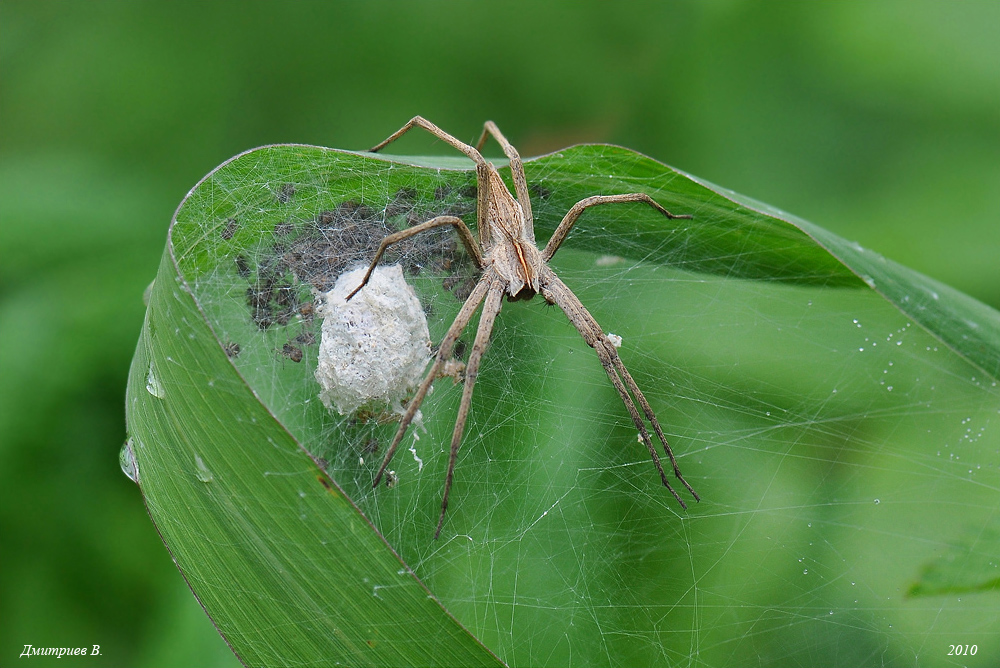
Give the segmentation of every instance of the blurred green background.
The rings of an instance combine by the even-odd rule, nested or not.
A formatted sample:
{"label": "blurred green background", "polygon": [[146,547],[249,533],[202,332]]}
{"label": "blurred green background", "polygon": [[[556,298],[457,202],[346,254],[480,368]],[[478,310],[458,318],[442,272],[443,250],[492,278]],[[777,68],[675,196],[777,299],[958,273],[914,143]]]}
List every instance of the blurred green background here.
{"label": "blurred green background", "polygon": [[[0,6],[0,613],[0,665],[10,665],[25,646],[102,646],[102,658],[87,665],[145,666],[234,665],[235,661],[177,572],[143,509],[138,489],[121,474],[116,460],[124,435],[123,400],[126,375],[143,317],[142,292],[155,273],[172,213],[186,192],[214,166],[246,148],[281,141],[363,150],[419,112],[466,141],[477,137],[483,120],[493,118],[526,156],[581,142],[610,142],[629,146],[703,178],[786,209],[1000,308],[1000,2],[841,2],[457,3],[65,3],[4,1]],[[444,152],[427,137],[412,137],[397,148],[412,153]]]}

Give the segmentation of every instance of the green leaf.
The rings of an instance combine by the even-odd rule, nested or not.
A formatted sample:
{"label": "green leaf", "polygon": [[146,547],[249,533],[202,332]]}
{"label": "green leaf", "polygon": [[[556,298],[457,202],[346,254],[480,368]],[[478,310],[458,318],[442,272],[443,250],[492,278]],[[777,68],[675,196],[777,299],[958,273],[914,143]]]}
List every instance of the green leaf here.
{"label": "green leaf", "polygon": [[[1000,614],[989,598],[920,607],[902,595],[945,545],[970,545],[959,537],[992,521],[997,506],[1000,315],[986,306],[800,220],[616,146],[581,146],[526,162],[537,236],[542,244],[574,202],[591,195],[644,191],[683,219],[668,220],[642,204],[600,206],[585,212],[551,264],[606,330],[624,337],[620,353],[668,434],[684,474],[704,500],[684,512],[663,489],[624,409],[594,355],[560,313],[539,301],[504,304],[479,376],[442,537],[432,540],[461,387],[439,379],[392,463],[396,486],[372,490],[373,475],[396,428],[390,408],[373,405],[346,417],[322,405],[314,374],[321,331],[315,300],[345,269],[368,262],[384,234],[438,214],[451,212],[475,227],[474,174],[462,160],[385,157],[304,146],[273,146],[247,152],[222,165],[193,189],[176,213],[132,369],[127,404],[131,446],[148,510],[184,576],[227,641],[247,665],[496,665],[674,665],[803,664],[822,654],[825,664],[851,666],[879,659],[912,663],[932,632],[961,642],[968,628],[1000,630]],[[417,236],[385,260],[402,264],[437,341],[452,322],[473,274],[450,229]]]}
{"label": "green leaf", "polygon": [[907,594],[913,597],[937,596],[951,594],[965,594],[1000,590],[1000,560],[997,556],[1000,552],[1000,527],[996,521],[991,526],[967,526],[964,534],[956,537],[957,541],[922,569],[917,580],[911,584]]}
{"label": "green leaf", "polygon": [[130,443],[147,508],[178,567],[233,650],[248,665],[489,665],[497,662],[442,609],[339,489],[256,397],[226,357],[190,293],[171,270],[173,265],[168,254],[158,275],[129,380],[127,407]]}

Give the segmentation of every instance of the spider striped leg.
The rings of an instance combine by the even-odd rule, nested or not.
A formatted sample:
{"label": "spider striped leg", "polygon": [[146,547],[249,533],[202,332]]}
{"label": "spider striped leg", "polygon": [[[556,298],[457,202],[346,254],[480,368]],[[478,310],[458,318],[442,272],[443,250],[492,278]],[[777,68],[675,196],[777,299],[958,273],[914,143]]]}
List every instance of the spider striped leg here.
{"label": "spider striped leg", "polygon": [[700,497],[683,477],[664,433],[652,409],[639,388],[618,355],[616,350],[612,347],[614,365],[623,378],[633,396],[635,396],[646,417],[652,425],[664,448],[673,468],[674,473],[696,501],[700,501]]}
{"label": "spider striped leg", "polygon": [[678,215],[670,212],[645,193],[632,193],[628,194],[608,195],[599,195],[588,197],[576,203],[567,213],[553,234],[542,253],[543,260],[547,262],[551,259],[567,236],[578,218],[587,208],[598,205],[613,203],[636,202],[646,203],[669,219],[691,219],[692,215]]}
{"label": "spider striped leg", "polygon": [[455,465],[470,407],[481,358],[487,348],[496,317],[499,313],[502,305],[503,289],[501,279],[493,278],[488,290],[475,339],[466,368],[463,393],[451,443],[449,460],[440,516],[434,536],[435,540],[439,537],[448,505],[449,496],[452,485]]}
{"label": "spider striped leg", "polygon": [[415,127],[421,128],[465,154],[471,159],[478,163],[485,163],[485,160],[478,150],[470,145],[463,142],[440,128],[433,123],[418,115],[414,117],[398,130],[386,139],[370,149],[369,152],[378,152],[392,142],[398,139],[404,134]]}
{"label": "spider striped leg", "polygon": [[408,405],[399,427],[373,482],[373,488],[377,487],[394,454],[421,404],[444,364],[451,356],[454,345],[484,298],[493,280],[492,274],[485,274],[479,281],[467,299],[441,342],[434,362]]}
{"label": "spider striped leg", "polygon": [[614,347],[604,334],[600,326],[575,295],[552,271],[548,270],[542,278],[542,296],[560,307],[588,345],[594,349],[609,378],[619,394],[649,452],[663,484],[684,509],[688,507],[669,483],[658,454],[634,402],[622,380],[623,375],[627,379],[629,387],[636,396],[661,439],[674,468],[676,476],[692,494],[696,500],[701,500],[680,473],[668,444],[650,409],[646,411],[648,404],[622,363]]}
{"label": "spider striped leg", "polygon": [[356,288],[346,297],[344,301],[350,301],[368,282],[380,259],[388,247],[427,230],[445,225],[451,225],[455,227],[463,244],[476,264],[478,268],[482,269],[484,265],[481,251],[470,230],[460,218],[446,215],[436,217],[419,224],[388,235],[382,241],[360,285]]}
{"label": "spider striped leg", "polygon": [[493,121],[486,121],[481,135],[475,147],[481,151],[488,136],[492,136],[498,142],[509,161],[517,199],[525,215],[532,242],[534,244],[533,231],[533,218],[531,204],[523,164],[515,147],[507,140]]}

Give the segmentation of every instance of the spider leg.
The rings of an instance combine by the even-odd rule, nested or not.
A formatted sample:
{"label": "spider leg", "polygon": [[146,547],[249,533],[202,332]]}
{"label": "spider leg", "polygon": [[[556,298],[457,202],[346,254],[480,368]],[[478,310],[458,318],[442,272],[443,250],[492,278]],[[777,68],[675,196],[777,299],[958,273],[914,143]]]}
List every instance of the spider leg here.
{"label": "spider leg", "polygon": [[543,260],[547,262],[556,252],[569,233],[572,227],[583,211],[590,207],[603,204],[627,202],[641,202],[647,204],[670,219],[691,219],[692,215],[677,215],[668,211],[648,195],[644,193],[632,193],[628,194],[608,195],[600,195],[588,197],[576,203],[566,214],[553,234],[542,253]]}
{"label": "spider leg", "polygon": [[414,117],[401,128],[386,139],[369,150],[371,152],[377,152],[415,127],[421,128],[460,151],[478,164],[486,162],[478,150],[470,145],[463,142],[419,115]]}
{"label": "spider leg", "polygon": [[346,297],[344,301],[350,301],[366,284],[382,256],[388,247],[427,230],[444,225],[451,225],[455,227],[463,244],[475,262],[478,268],[482,269],[484,265],[481,251],[470,230],[460,218],[453,216],[438,216],[422,223],[399,231],[386,236],[382,241],[360,285],[356,288]]}
{"label": "spider leg", "polygon": [[377,487],[404,435],[445,362],[451,356],[454,345],[484,298],[491,285],[492,273],[486,273],[479,281],[463,305],[441,342],[434,362],[409,403],[392,442],[374,479],[373,488]]}
{"label": "spider leg", "polygon": [[624,379],[630,391],[638,401],[647,419],[653,426],[654,430],[661,442],[673,468],[674,473],[696,501],[700,501],[700,497],[686,480],[682,476],[675,458],[659,423],[646,399],[618,355],[616,350],[612,347],[614,364],[620,374]]}
{"label": "spider leg", "polygon": [[377,152],[415,127],[421,128],[460,151],[476,163],[477,181],[479,185],[477,189],[477,227],[481,238],[486,244],[491,237],[489,222],[487,215],[489,196],[489,168],[486,160],[477,149],[463,142],[419,115],[414,117],[401,128],[386,139],[370,149],[370,152]]}
{"label": "spider leg", "polygon": [[496,317],[500,311],[504,292],[499,279],[494,279],[490,284],[484,304],[473,347],[466,367],[463,393],[451,443],[449,460],[440,516],[434,536],[435,540],[439,537],[448,505],[448,501],[458,452],[467,419],[481,358],[487,348]]}
{"label": "spider leg", "polygon": [[516,149],[505,137],[493,121],[486,121],[481,135],[476,145],[476,149],[481,151],[488,136],[492,135],[500,145],[505,155],[509,161],[518,201],[522,208],[529,226],[532,244],[534,243],[533,232],[533,218],[530,199],[522,161]]}
{"label": "spider leg", "polygon": [[[604,334],[600,326],[575,295],[552,271],[548,270],[543,278],[541,294],[549,301],[558,305],[577,329],[587,344],[595,350],[609,378],[619,394],[649,452],[663,483],[683,508],[688,507],[669,483],[658,455],[629,390],[638,398],[644,412],[661,440],[673,466],[675,474],[696,500],[701,500],[681,474],[665,437],[651,409],[619,357],[616,350]],[[622,381],[623,376],[629,387]]]}

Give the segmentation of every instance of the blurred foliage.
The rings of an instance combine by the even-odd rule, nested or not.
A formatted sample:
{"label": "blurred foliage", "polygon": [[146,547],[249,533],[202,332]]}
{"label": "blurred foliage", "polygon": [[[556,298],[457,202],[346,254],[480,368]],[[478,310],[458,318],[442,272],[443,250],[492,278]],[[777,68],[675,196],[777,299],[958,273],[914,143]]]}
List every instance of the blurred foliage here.
{"label": "blurred foliage", "polygon": [[[366,148],[418,112],[465,139],[475,138],[484,119],[494,118],[526,156],[586,140],[620,143],[804,217],[999,307],[996,258],[1000,249],[1000,41],[1000,4],[993,2],[718,2],[605,4],[477,3],[64,3],[8,1],[0,5],[0,501],[0,655],[4,663],[24,646],[103,646],[103,665],[232,665],[232,657],[182,582],[141,506],[138,492],[119,471],[115,459],[124,436],[122,401],[128,364],[142,322],[142,291],[155,272],[171,213],[187,191],[211,168],[247,147],[285,141],[349,148]],[[441,153],[428,138],[402,141],[399,151]]]}

